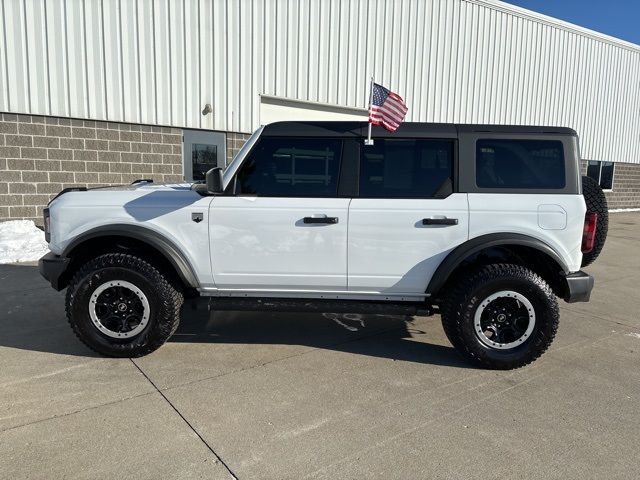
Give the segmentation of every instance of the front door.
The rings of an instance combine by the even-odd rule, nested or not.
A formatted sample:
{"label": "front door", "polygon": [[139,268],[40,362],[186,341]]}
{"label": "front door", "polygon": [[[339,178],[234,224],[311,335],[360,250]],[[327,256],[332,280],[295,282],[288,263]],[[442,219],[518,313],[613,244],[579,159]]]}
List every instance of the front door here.
{"label": "front door", "polygon": [[352,200],[349,211],[348,274],[348,290],[353,291],[369,291],[398,296],[424,296],[426,288],[436,268],[450,251],[468,239],[468,226],[469,222],[467,194],[453,193],[454,177],[454,141],[447,139],[386,139],[375,139],[374,146],[361,146],[359,197]]}
{"label": "front door", "polygon": [[258,142],[240,168],[230,187],[234,194],[215,197],[210,208],[210,237],[212,257],[212,269],[217,288],[245,291],[345,291],[347,284],[347,230],[349,198],[338,198],[337,193],[343,142],[339,139],[270,137],[263,137]]}
{"label": "front door", "polygon": [[183,130],[183,154],[184,176],[185,180],[190,181],[201,181],[205,179],[205,175],[208,170],[218,166],[224,168],[226,163],[226,139],[224,133],[204,130]]}

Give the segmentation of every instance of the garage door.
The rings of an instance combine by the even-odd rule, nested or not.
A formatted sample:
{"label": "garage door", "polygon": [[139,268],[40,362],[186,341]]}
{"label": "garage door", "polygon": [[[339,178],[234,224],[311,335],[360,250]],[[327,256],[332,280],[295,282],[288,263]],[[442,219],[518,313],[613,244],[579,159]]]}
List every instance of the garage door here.
{"label": "garage door", "polygon": [[260,124],[264,125],[279,121],[302,121],[325,120],[346,120],[367,121],[367,110],[362,108],[354,108],[311,102],[307,102],[276,97],[266,96],[261,96],[260,111]]}

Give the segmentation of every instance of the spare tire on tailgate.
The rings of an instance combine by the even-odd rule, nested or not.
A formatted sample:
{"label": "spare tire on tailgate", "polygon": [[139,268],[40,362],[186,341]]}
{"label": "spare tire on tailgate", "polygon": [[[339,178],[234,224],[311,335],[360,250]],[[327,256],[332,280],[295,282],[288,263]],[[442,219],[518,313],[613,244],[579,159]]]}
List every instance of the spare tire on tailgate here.
{"label": "spare tire on tailgate", "polygon": [[595,180],[586,176],[582,176],[582,189],[587,209],[587,213],[597,213],[597,222],[594,248],[589,252],[583,254],[582,267],[587,266],[594,262],[601,252],[606,240],[608,229],[608,210],[607,201],[604,192]]}

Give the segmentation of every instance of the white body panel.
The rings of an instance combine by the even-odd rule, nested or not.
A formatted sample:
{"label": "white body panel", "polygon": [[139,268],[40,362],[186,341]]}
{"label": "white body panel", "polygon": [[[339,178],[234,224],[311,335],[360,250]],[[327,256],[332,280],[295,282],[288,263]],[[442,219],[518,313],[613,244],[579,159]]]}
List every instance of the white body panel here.
{"label": "white body panel", "polygon": [[[141,185],[66,193],[51,204],[51,250],[58,255],[78,236],[96,227],[119,225],[137,225],[152,231],[172,242],[182,251],[197,277],[201,291],[211,294],[259,296],[299,296],[313,298],[333,298],[414,300],[422,298],[434,271],[449,252],[466,240],[492,233],[518,233],[539,239],[554,249],[572,271],[579,271],[582,257],[580,246],[586,207],[582,195],[496,194],[454,194],[445,199],[392,199],[216,197],[204,197],[189,189],[189,185]],[[320,214],[338,217],[338,224],[303,224],[302,218]],[[422,218],[458,218],[456,226],[422,226]],[[202,213],[203,222],[192,222],[191,213]]]}
{"label": "white body panel", "polygon": [[[175,185],[164,185],[142,184],[134,186],[91,190],[80,192],[68,192],[57,199],[50,205],[51,223],[52,227],[50,247],[52,252],[59,254],[78,236],[94,228],[103,226],[126,225],[135,225],[153,231],[175,244],[187,259],[202,287],[214,287],[209,260],[208,212],[212,197],[204,197],[191,190],[187,184]],[[203,221],[199,223],[192,222],[191,213],[203,213]]]}
{"label": "white body panel", "polygon": [[[582,259],[581,244],[586,206],[582,195],[524,194],[468,194],[470,214],[469,229],[469,239],[492,233],[517,233],[536,238],[549,245],[566,262],[570,271],[579,271]],[[563,217],[561,210],[571,213]]]}
{"label": "white body panel", "polygon": [[[349,290],[371,290],[384,294],[423,295],[435,270],[450,251],[468,239],[468,209],[467,194],[457,193],[443,199],[353,199],[349,211],[349,227],[348,268]],[[440,218],[444,217],[458,219],[458,225],[422,225],[422,218]]]}
{"label": "white body panel", "polygon": [[[211,205],[210,216],[211,262],[217,287],[221,289],[314,290],[345,291],[347,286],[347,254],[348,198],[277,198],[242,196],[221,196],[215,198]],[[323,215],[338,218],[338,224],[304,224],[302,218]]]}
{"label": "white body panel", "polygon": [[[578,271],[582,260],[581,241],[586,206],[582,195],[546,194],[478,194],[454,193],[443,199],[287,198],[244,196],[201,196],[187,185],[143,184],[66,193],[50,204],[52,253],[61,254],[76,237],[94,228],[126,225],[142,227],[172,242],[189,263],[203,294],[225,295],[407,300],[422,300],[431,277],[446,255],[467,240],[493,233],[516,233],[539,239],[555,250],[570,271]],[[248,150],[261,133],[259,129],[225,172],[224,185],[228,184]],[[457,218],[457,225],[422,225],[424,218]],[[337,217],[338,222],[331,224],[307,224],[303,218],[323,216]],[[201,214],[202,222],[192,221],[192,213]]]}

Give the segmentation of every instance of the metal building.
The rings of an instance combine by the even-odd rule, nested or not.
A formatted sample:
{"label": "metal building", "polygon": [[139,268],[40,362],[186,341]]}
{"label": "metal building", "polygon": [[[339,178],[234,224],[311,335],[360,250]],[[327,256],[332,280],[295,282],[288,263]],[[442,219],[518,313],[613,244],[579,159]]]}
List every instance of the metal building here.
{"label": "metal building", "polygon": [[37,217],[37,207],[60,186],[75,183],[91,185],[125,181],[145,175],[172,181],[192,174],[194,161],[223,163],[239,146],[245,136],[261,124],[283,119],[365,119],[369,76],[403,96],[409,107],[408,120],[434,122],[537,124],[574,127],[580,135],[583,159],[590,162],[588,171],[610,189],[610,204],[620,207],[640,207],[640,46],[494,0],[49,0],[45,1],[1,0],[0,8],[0,112],[4,112],[0,129],[0,217]]}

